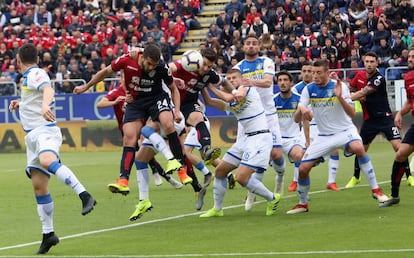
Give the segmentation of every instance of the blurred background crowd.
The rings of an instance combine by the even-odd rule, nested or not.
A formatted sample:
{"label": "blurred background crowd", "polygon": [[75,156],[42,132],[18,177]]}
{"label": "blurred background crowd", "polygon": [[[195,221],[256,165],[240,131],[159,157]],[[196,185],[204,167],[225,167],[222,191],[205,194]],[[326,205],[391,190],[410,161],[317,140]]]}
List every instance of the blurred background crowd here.
{"label": "blurred background crowd", "polygon": [[[18,84],[20,77],[16,60],[17,49],[25,42],[30,42],[36,45],[40,54],[40,66],[46,70],[52,79],[63,80],[57,87],[57,92],[68,93],[72,91],[77,79],[89,81],[94,74],[117,57],[128,52],[131,48],[151,43],[159,44],[165,60],[170,61],[189,31],[203,28],[197,18],[209,0],[173,0],[167,1],[149,0],[6,0],[0,2],[0,81],[13,81]],[[219,13],[213,23],[209,24],[205,39],[199,47],[210,47],[216,50],[219,56],[216,68],[219,72],[224,73],[244,57],[242,46],[244,38],[250,33],[254,33],[261,38],[261,52],[275,61],[276,70],[300,70],[302,62],[318,59],[326,59],[330,68],[337,70],[362,67],[362,55],[368,51],[375,51],[379,57],[380,68],[407,66],[408,48],[412,46],[414,30],[414,10],[410,1],[406,0],[230,0]],[[6,84],[0,84],[0,95],[11,95]],[[401,70],[393,75],[392,79],[400,79]],[[102,90],[108,90],[112,85],[105,85]],[[69,78],[75,81],[64,81]]]}

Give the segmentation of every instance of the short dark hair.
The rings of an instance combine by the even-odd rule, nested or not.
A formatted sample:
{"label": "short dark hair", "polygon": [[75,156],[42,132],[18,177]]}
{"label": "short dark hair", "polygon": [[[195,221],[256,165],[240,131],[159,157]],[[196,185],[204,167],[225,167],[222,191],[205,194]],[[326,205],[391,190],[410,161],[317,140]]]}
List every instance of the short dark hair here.
{"label": "short dark hair", "polygon": [[37,63],[38,59],[38,53],[37,49],[35,45],[31,43],[28,43],[23,45],[19,48],[18,52],[20,59],[23,64],[33,64]]}
{"label": "short dark hair", "polygon": [[276,76],[277,79],[280,77],[278,76],[285,75],[289,77],[289,81],[293,81],[293,77],[291,73],[286,70],[281,70]]}
{"label": "short dark hair", "polygon": [[322,67],[325,69],[323,70],[328,70],[328,64],[326,60],[317,60],[313,62],[313,66],[316,67]]}
{"label": "short dark hair", "polygon": [[201,55],[207,59],[208,60],[215,63],[217,60],[218,56],[216,52],[215,53],[214,49],[210,48],[205,48],[200,51]]}
{"label": "short dark hair", "polygon": [[161,56],[161,51],[159,47],[157,45],[153,44],[148,44],[150,45],[145,46],[143,54],[144,59],[145,58],[150,58],[155,61],[159,61]]}
{"label": "short dark hair", "polygon": [[374,57],[376,61],[377,59],[378,61],[378,57],[376,53],[372,51],[368,51],[370,52],[365,53],[365,57],[366,56]]}

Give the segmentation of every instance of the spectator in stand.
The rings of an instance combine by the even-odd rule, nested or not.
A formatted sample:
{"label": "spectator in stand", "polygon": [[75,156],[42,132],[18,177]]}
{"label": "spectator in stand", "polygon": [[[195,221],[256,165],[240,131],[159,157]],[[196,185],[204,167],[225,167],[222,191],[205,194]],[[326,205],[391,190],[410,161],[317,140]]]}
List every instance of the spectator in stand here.
{"label": "spectator in stand", "polygon": [[304,30],[303,34],[300,37],[300,41],[301,39],[302,44],[305,48],[309,48],[311,45],[312,40],[316,38],[314,34],[309,27],[305,27]]}
{"label": "spectator in stand", "polygon": [[335,40],[334,36],[330,33],[326,25],[323,24],[321,27],[321,30],[318,36],[317,37],[318,45],[322,47],[325,46],[326,39],[329,38],[331,39],[331,42],[334,42]]}
{"label": "spectator in stand", "polygon": [[[128,44],[125,43],[125,41],[124,37],[118,35],[116,43],[113,47],[113,49],[114,55],[119,57],[123,55],[128,53]],[[97,70],[100,68],[98,67],[99,68],[95,70]]]}
{"label": "spectator in stand", "polygon": [[300,57],[298,56],[306,56],[306,49],[303,47],[299,38],[296,38],[294,42],[293,47],[291,50],[291,54],[296,60]]}
{"label": "spectator in stand", "polygon": [[224,50],[227,47],[232,45],[233,39],[233,30],[230,26],[230,23],[226,23],[224,26],[219,38],[220,45],[221,45]]}
{"label": "spectator in stand", "polygon": [[332,31],[335,33],[340,32],[341,34],[345,34],[347,28],[349,28],[349,24],[344,20],[341,18],[340,14],[335,14],[333,23],[332,24]]}
{"label": "spectator in stand", "polygon": [[73,48],[72,46],[72,52],[74,56],[78,58],[78,61],[83,55],[83,53],[86,47],[86,45],[82,40],[81,38],[77,38],[76,40],[76,44]]}
{"label": "spectator in stand", "polygon": [[86,68],[85,69],[82,73],[82,79],[83,79],[87,82],[89,82],[93,75],[95,75],[97,71],[94,69],[94,65],[92,61],[90,60],[88,60],[86,64]]}
{"label": "spectator in stand", "polygon": [[303,18],[300,16],[299,15],[296,19],[296,23],[293,27],[293,32],[298,38],[304,35],[305,30],[306,26],[303,21]]}
{"label": "spectator in stand", "polygon": [[282,34],[285,35],[291,35],[293,32],[293,25],[290,19],[288,18],[290,17],[285,17],[284,20],[282,28]]}
{"label": "spectator in stand", "polygon": [[164,37],[164,33],[160,30],[158,25],[154,25],[154,27],[152,31],[150,33],[151,37],[153,38],[156,44],[159,44],[160,40],[160,39]]}
{"label": "spectator in stand", "polygon": [[45,23],[49,24],[47,25],[52,25],[52,14],[48,11],[46,10],[46,6],[45,4],[41,4],[38,9],[34,16],[34,23],[39,27]]}
{"label": "spectator in stand", "polygon": [[178,49],[181,42],[182,37],[181,36],[181,32],[175,27],[175,23],[172,21],[169,22],[169,27],[164,33],[164,37],[166,41],[170,45],[171,53],[173,53]]}
{"label": "spectator in stand", "polygon": [[147,13],[147,17],[144,23],[144,25],[149,29],[147,30],[152,30],[154,25],[157,24],[159,24],[159,22],[154,15],[155,14],[151,11],[150,11]]}
{"label": "spectator in stand", "polygon": [[6,79],[10,79],[11,81],[16,82],[19,73],[17,72],[16,67],[14,64],[10,64],[7,69],[3,72],[2,76],[6,77]]}
{"label": "spectator in stand", "polygon": [[114,50],[112,48],[108,48],[106,51],[106,55],[103,59],[103,64],[104,62],[105,66],[107,66],[114,60],[119,56],[117,56],[114,54]]}
{"label": "spectator in stand", "polygon": [[266,24],[262,21],[260,17],[256,16],[254,19],[254,23],[250,26],[250,32],[248,33],[252,33],[254,31],[256,36],[259,38],[264,34],[269,34],[269,30],[267,24]]}
{"label": "spectator in stand", "polygon": [[171,51],[170,47],[166,41],[164,37],[162,37],[159,42],[158,44],[160,48],[163,58],[166,63],[171,62],[172,58],[171,55]]}
{"label": "spectator in stand", "polygon": [[391,20],[395,20],[396,10],[392,5],[392,2],[389,0],[387,0],[385,6],[384,10],[383,10],[382,14],[385,14],[388,19]]}
{"label": "spectator in stand", "polygon": [[329,69],[334,71],[337,75],[339,79],[343,79],[343,74],[341,70],[342,69],[342,65],[340,61],[338,60],[337,56],[333,55],[330,55],[328,58],[328,67]]}
{"label": "spectator in stand", "polygon": [[230,24],[231,22],[231,16],[229,15],[223,10],[224,11],[220,11],[219,17],[218,15],[216,19],[216,24],[219,28],[223,30],[225,24]]}
{"label": "spectator in stand", "polygon": [[242,24],[242,19],[240,15],[240,13],[235,11],[233,14],[230,23],[231,21],[231,26],[232,26],[234,30],[239,30]]}
{"label": "spectator in stand", "polygon": [[326,54],[329,60],[331,55],[337,57],[338,55],[338,51],[336,47],[332,44],[332,40],[330,38],[326,38],[325,41],[325,43],[321,50],[321,54]]}
{"label": "spectator in stand", "polygon": [[[80,79],[82,78],[82,74],[80,70],[79,71],[79,66],[76,61],[75,63],[71,64],[70,68],[69,66],[70,75],[70,79],[75,80]],[[80,85],[83,83],[79,82],[75,82],[75,85],[79,86]]]}
{"label": "spectator in stand", "polygon": [[341,63],[343,68],[349,68],[349,64],[350,65],[349,63],[347,67],[346,65],[346,61],[351,54],[351,50],[350,45],[346,42],[348,41],[342,40],[340,43],[338,49],[337,47],[338,53],[338,59]]}
{"label": "spectator in stand", "polygon": [[318,31],[321,27],[321,26],[325,21],[329,14],[329,12],[326,7],[326,5],[324,2],[320,2],[318,6],[318,12],[317,10],[314,14],[314,21],[312,26],[312,30],[314,31]]}
{"label": "spectator in stand", "polygon": [[184,18],[184,21],[187,29],[196,29],[196,27],[200,24],[196,24],[199,23],[196,21],[195,14],[196,13],[193,7],[190,5],[188,0],[183,0],[182,4],[179,8],[178,14]]}
{"label": "spectator in stand", "polygon": [[250,12],[247,14],[246,19],[246,20],[249,25],[253,25],[253,24],[255,21],[255,17],[259,17],[259,19],[261,15],[260,14],[258,11],[256,6],[252,6],[250,9]]}
{"label": "spectator in stand", "polygon": [[348,10],[349,16],[350,26],[355,30],[359,29],[362,24],[365,24],[366,21],[368,16],[368,10],[364,4],[363,2],[359,2],[355,8],[355,6],[351,6]]}
{"label": "spectator in stand", "polygon": [[[391,61],[392,55],[391,56],[392,51],[391,48],[387,40],[383,38],[381,39],[380,40],[380,44],[377,49],[376,53],[378,57],[378,67],[380,68],[384,68],[388,67],[388,63],[390,59]],[[381,72],[384,74],[384,71]]]}
{"label": "spectator in stand", "polygon": [[[231,0],[230,2],[226,4],[225,9],[224,7],[225,14],[231,18],[234,14],[236,11],[238,14],[242,14],[244,9],[243,3],[239,0]],[[250,0],[246,0],[246,5],[249,9],[251,7],[252,3],[252,1]],[[246,14],[248,13],[247,11]],[[243,16],[242,18],[244,18]]]}
{"label": "spectator in stand", "polygon": [[402,53],[403,50],[408,48],[408,46],[401,40],[401,36],[398,34],[397,34],[393,43],[392,44],[391,49],[391,53],[392,59],[389,60],[389,65],[391,66],[395,66],[395,61],[399,59],[401,57]]}
{"label": "spectator in stand", "polygon": [[377,52],[377,50],[380,46],[380,41],[381,39],[385,39],[386,42],[390,42],[391,36],[390,32],[387,30],[385,30],[384,24],[381,22],[380,21],[377,25],[377,29],[374,33],[372,41],[373,41],[373,45],[372,50],[373,52]]}
{"label": "spectator in stand", "polygon": [[376,30],[378,22],[378,18],[375,15],[373,11],[369,11],[368,14],[367,21],[366,19],[365,24],[367,28],[369,33],[373,33]]}
{"label": "spectator in stand", "polygon": [[133,16],[131,22],[131,23],[136,30],[139,31],[143,28],[142,27],[144,24],[142,20],[141,14],[138,9],[137,9],[133,11]]}
{"label": "spectator in stand", "polygon": [[396,13],[401,16],[402,20],[407,23],[411,20],[412,20],[412,13],[413,11],[412,2],[411,5],[409,0],[401,0],[399,5],[397,8]]}
{"label": "spectator in stand", "polygon": [[187,30],[186,23],[185,23],[180,15],[177,15],[175,18],[175,26],[181,33],[182,37],[185,37],[187,34]]}
{"label": "spectator in stand", "polygon": [[318,44],[318,43],[317,39],[312,39],[311,44],[312,45],[308,48],[307,55],[307,59],[311,61],[316,61],[314,60],[320,59],[321,55],[321,48]]}
{"label": "spectator in stand", "polygon": [[93,51],[98,51],[96,52],[101,53],[102,48],[102,44],[99,41],[99,39],[97,35],[93,35],[92,37],[92,41],[88,44],[84,50],[84,55],[86,55],[89,59],[91,55],[92,50]]}
{"label": "spectator in stand", "polygon": [[[120,25],[123,31],[127,30],[128,26],[130,23],[131,22],[126,19],[125,18],[126,13],[125,13],[124,9],[120,8],[116,14],[117,20],[117,24]],[[158,23],[158,20],[157,21]]]}
{"label": "spectator in stand", "polygon": [[369,32],[368,34],[367,26],[365,25],[361,25],[360,32],[356,35],[355,42],[359,42],[358,43],[363,50],[364,52],[368,52],[372,49],[373,45],[373,37]]}
{"label": "spectator in stand", "polygon": [[[93,63],[93,66],[95,71],[99,71],[101,63],[102,63],[102,59],[100,55],[99,55],[97,51],[92,51],[91,54],[91,56],[89,60]],[[115,50],[114,53],[116,53]]]}
{"label": "spectator in stand", "polygon": [[402,34],[401,39],[408,47],[409,49],[412,45],[412,38],[409,34],[408,28],[407,30],[406,28],[403,32],[403,36]]}
{"label": "spectator in stand", "polygon": [[308,4],[307,3],[304,7],[304,10],[302,15],[301,15],[303,19],[304,24],[308,26],[309,28],[313,28],[312,27],[314,23],[314,13],[313,13],[310,5]]}
{"label": "spectator in stand", "polygon": [[159,27],[163,33],[167,28],[168,30],[168,24],[171,20],[169,11],[167,10],[166,10],[162,12],[162,18],[161,18]]}
{"label": "spectator in stand", "polygon": [[239,29],[240,35],[243,42],[245,38],[249,35],[250,27],[245,19],[244,21],[243,19],[241,27]]}

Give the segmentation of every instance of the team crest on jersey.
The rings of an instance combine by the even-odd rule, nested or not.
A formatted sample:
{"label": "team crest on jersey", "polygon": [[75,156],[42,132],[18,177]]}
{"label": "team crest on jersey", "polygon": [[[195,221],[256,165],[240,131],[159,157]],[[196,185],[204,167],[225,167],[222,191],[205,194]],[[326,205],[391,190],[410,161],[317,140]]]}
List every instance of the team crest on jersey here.
{"label": "team crest on jersey", "polygon": [[257,63],[256,66],[256,70],[262,70],[263,68],[263,63]]}
{"label": "team crest on jersey", "polygon": [[332,89],[328,89],[327,92],[328,97],[332,97],[334,94],[334,90]]}
{"label": "team crest on jersey", "polygon": [[377,86],[381,85],[380,84],[380,80],[379,79],[375,79],[374,81],[374,85]]}
{"label": "team crest on jersey", "polygon": [[298,105],[298,102],[291,102],[291,107],[294,109],[296,109]]}
{"label": "team crest on jersey", "polygon": [[153,70],[148,73],[149,77],[154,77],[154,76],[156,72],[156,70]]}

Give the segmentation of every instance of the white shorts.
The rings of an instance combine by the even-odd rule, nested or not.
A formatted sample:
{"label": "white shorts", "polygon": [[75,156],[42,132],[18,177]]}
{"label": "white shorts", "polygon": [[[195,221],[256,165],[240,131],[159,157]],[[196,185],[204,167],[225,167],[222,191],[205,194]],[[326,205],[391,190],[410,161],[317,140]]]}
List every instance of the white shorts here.
{"label": "white shorts", "polygon": [[236,140],[236,143],[231,146],[228,150],[224,156],[223,160],[237,167],[241,164],[255,169],[258,168],[266,169],[268,167],[270,154],[272,149],[272,135],[269,133],[262,133],[252,136],[248,136],[244,135]]}
{"label": "white shorts", "polygon": [[41,166],[39,158],[39,154],[46,151],[54,153],[59,160],[59,152],[62,142],[62,136],[60,128],[57,126],[41,126],[29,132],[25,137],[26,150],[27,158],[27,162],[26,173],[29,178],[30,176],[30,169],[35,169],[42,172],[48,176],[51,174]]}
{"label": "white shorts", "polygon": [[[190,131],[188,132],[184,142],[184,146],[187,146],[196,148],[200,151],[202,147],[198,139],[198,135],[197,131],[195,127],[191,126]],[[210,123],[208,119],[205,122],[206,125],[208,130],[210,131]]]}
{"label": "white shorts", "polygon": [[356,127],[353,127],[332,135],[327,136],[323,136],[319,135],[312,141],[310,145],[307,149],[301,162],[312,161],[328,155],[334,150],[339,148],[343,148],[344,154],[346,156],[350,156],[354,154],[346,151],[348,148],[350,143],[354,141],[362,141],[362,140],[358,132]]}
{"label": "white shorts", "polygon": [[[281,136],[279,123],[277,114],[276,113],[273,115],[266,115],[266,117],[269,129],[272,135],[272,141],[273,145],[272,148],[282,148],[282,140]],[[241,139],[244,136],[245,132],[242,125],[239,122],[238,125],[237,140],[240,136]]]}
{"label": "white shorts", "polygon": [[298,146],[302,148],[302,149],[306,149],[305,143],[306,143],[304,134],[302,134],[299,136],[288,138],[283,138],[282,136],[282,140],[283,148],[282,146],[283,151],[288,157],[290,162],[294,164],[294,160],[291,160],[289,156],[290,151],[291,151],[294,146]]}
{"label": "white shorts", "polygon": [[319,132],[318,128],[316,124],[310,124],[309,129],[309,139],[311,143],[317,136],[318,136]]}
{"label": "white shorts", "polygon": [[277,114],[275,113],[271,115],[266,115],[267,120],[269,128],[270,132],[271,130],[272,136],[273,148],[277,147],[280,148],[283,146],[282,141],[279,123]]}

